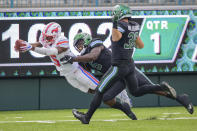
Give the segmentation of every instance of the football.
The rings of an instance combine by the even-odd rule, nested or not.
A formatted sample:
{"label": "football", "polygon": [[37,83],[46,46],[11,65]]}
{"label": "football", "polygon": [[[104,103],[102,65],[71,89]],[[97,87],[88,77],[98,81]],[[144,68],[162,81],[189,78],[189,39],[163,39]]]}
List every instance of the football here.
{"label": "football", "polygon": [[15,51],[20,51],[20,47],[25,46],[27,45],[23,43],[25,42],[24,41],[19,39],[20,40],[16,40],[14,48],[15,48]]}

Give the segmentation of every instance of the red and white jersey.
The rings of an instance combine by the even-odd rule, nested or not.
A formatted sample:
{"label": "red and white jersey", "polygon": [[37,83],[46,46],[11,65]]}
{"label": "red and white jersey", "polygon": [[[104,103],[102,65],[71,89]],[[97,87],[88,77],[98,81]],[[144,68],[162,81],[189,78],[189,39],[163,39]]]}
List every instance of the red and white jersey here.
{"label": "red and white jersey", "polygon": [[54,43],[55,44],[49,45],[43,40],[43,38],[42,33],[39,39],[39,41],[43,46],[45,48],[54,48],[59,47],[68,48],[67,51],[64,52],[60,54],[56,55],[51,55],[50,58],[52,62],[53,62],[56,67],[56,69],[61,73],[59,74],[64,76],[67,75],[72,72],[76,71],[78,67],[79,66],[77,62],[72,63],[74,64],[67,63],[69,64],[61,64],[60,59],[64,57],[66,55],[74,56],[74,55],[71,51],[69,47],[69,43],[68,39],[64,36],[60,36]]}

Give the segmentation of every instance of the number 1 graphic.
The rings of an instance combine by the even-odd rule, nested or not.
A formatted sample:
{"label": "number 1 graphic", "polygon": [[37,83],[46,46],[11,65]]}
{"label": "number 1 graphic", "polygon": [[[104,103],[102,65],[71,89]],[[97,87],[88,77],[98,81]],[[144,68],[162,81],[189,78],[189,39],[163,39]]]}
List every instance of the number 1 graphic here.
{"label": "number 1 graphic", "polygon": [[154,54],[155,52],[158,56],[161,52],[160,45],[160,34],[157,32],[153,34],[150,36],[150,38],[154,43]]}

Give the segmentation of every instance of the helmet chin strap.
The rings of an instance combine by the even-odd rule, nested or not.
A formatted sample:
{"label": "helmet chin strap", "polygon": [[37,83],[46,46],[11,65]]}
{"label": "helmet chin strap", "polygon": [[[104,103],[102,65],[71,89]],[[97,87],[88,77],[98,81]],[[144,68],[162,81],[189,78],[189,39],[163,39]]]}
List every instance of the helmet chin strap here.
{"label": "helmet chin strap", "polygon": [[86,48],[84,46],[83,49],[80,51],[76,46],[75,48],[80,54],[80,55],[84,53]]}
{"label": "helmet chin strap", "polygon": [[83,54],[84,53],[86,48],[85,47],[81,50],[80,54]]}

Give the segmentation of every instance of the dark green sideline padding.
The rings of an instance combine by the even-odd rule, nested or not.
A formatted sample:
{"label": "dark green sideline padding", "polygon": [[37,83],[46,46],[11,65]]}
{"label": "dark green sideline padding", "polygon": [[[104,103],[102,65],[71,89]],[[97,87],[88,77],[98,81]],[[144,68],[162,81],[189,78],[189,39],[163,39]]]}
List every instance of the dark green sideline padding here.
{"label": "dark green sideline padding", "polygon": [[[190,97],[190,98],[194,105],[197,105],[197,94],[196,96],[197,90],[197,75],[164,75],[160,77],[161,81],[164,80],[170,83],[171,86],[175,88],[178,94],[186,93],[191,96]],[[177,102],[169,100],[169,99],[161,97],[160,102],[161,106],[172,106],[181,105],[177,103]]]}
{"label": "dark green sideline padding", "polygon": [[77,89],[70,86],[64,78],[44,78],[42,79],[41,79],[40,98],[40,109],[56,109],[75,108],[88,108],[93,95],[84,93]]}
{"label": "dark green sideline padding", "polygon": [[38,79],[23,79],[17,78],[19,79],[0,79],[0,110],[29,110],[40,109],[38,108],[39,98],[38,100],[39,84]]}

